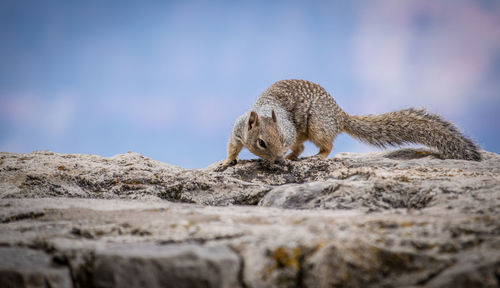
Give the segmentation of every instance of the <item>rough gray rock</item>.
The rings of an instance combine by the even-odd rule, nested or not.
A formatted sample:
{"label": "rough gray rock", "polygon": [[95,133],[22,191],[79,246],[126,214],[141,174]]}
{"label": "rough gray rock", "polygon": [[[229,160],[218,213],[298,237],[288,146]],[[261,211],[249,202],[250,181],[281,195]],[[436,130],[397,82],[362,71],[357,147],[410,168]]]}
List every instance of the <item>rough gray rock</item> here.
{"label": "rough gray rock", "polygon": [[[482,151],[483,162],[443,160],[424,150],[406,150],[365,154],[342,153],[323,161],[311,158],[276,166],[257,160],[242,161],[222,172],[213,172],[214,165],[201,170],[188,170],[154,161],[132,152],[107,158],[90,155],[63,155],[50,152],[38,152],[27,154],[0,153],[0,258],[13,260],[0,264],[0,282],[11,279],[5,275],[16,275],[17,279],[32,279],[58,287],[136,287],[169,285],[173,287],[419,287],[498,287],[500,281],[500,155]],[[28,287],[31,282],[24,281],[13,282],[15,287]]]}
{"label": "rough gray rock", "polygon": [[52,262],[52,257],[43,252],[35,250],[23,248],[0,247],[0,279],[0,287],[72,287],[72,282],[68,268],[63,266],[59,266]]}
{"label": "rough gray rock", "polygon": [[69,197],[111,199],[115,198],[126,199],[163,199],[179,202],[196,203],[208,205],[256,204],[260,199],[270,188],[265,185],[249,183],[230,177],[206,173],[196,170],[189,170],[152,160],[136,153],[121,154],[110,158],[106,158],[93,155],[75,154],[59,154],[47,151],[39,151],[28,154],[0,153],[0,198],[34,197]]}
{"label": "rough gray rock", "polygon": [[224,287],[231,288],[240,286],[238,282],[239,257],[226,246],[205,246],[189,244],[158,245],[140,243],[120,245],[98,249],[95,254],[93,266],[93,284],[97,287],[169,287],[175,283],[175,287]]}

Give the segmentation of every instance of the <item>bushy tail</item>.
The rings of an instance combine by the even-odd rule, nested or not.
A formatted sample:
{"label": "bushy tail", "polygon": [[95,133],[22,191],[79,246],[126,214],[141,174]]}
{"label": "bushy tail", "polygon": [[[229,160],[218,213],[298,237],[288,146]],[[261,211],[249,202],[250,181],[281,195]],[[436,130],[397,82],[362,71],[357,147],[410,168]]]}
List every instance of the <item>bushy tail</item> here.
{"label": "bushy tail", "polygon": [[346,121],[344,129],[350,135],[370,144],[381,147],[400,145],[406,143],[422,144],[431,147],[436,148],[445,158],[481,161],[481,157],[478,146],[472,141],[466,137],[451,123],[442,119],[440,116],[426,112],[426,110],[406,109],[404,110],[378,115],[360,116],[349,116]]}

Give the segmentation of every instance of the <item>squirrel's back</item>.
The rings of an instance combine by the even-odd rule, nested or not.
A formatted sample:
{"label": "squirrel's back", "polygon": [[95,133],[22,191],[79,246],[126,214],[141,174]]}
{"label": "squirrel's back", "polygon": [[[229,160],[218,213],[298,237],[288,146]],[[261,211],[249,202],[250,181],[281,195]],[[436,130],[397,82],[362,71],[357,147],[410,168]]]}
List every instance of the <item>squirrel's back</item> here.
{"label": "squirrel's back", "polygon": [[298,135],[306,137],[311,124],[315,121],[320,121],[330,128],[327,130],[335,130],[334,134],[343,129],[342,125],[346,119],[346,113],[340,108],[332,97],[324,88],[317,84],[309,81],[294,79],[284,80],[276,82],[265,90],[258,98],[254,104],[253,108],[258,109],[261,107],[278,107],[285,110],[290,121],[293,121]]}

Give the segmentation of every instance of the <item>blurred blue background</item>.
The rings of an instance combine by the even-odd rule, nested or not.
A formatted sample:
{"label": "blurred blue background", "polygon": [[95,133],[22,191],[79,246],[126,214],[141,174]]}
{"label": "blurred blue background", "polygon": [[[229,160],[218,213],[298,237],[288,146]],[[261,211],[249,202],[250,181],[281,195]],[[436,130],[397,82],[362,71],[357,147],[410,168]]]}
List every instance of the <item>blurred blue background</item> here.
{"label": "blurred blue background", "polygon": [[[29,152],[36,150],[50,150],[61,153],[90,153],[106,156],[133,151],[161,161],[190,168],[201,168],[225,157],[227,139],[235,119],[248,108],[262,91],[277,80],[292,78],[306,79],[320,84],[333,95],[339,105],[349,114],[374,114],[409,107],[424,107],[452,121],[486,150],[500,153],[500,1],[164,1],[35,1],[1,0],[0,5],[0,151]],[[348,151],[366,152],[376,150],[344,135],[337,138],[332,154]],[[306,155],[316,154],[316,148],[308,145]],[[245,151],[243,158],[255,157]]]}

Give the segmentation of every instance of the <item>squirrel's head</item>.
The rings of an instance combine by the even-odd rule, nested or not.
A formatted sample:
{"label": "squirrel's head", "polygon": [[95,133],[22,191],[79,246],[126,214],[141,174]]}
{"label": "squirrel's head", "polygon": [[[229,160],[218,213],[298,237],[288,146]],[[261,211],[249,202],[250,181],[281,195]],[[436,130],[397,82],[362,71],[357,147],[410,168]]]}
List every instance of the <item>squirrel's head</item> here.
{"label": "squirrel's head", "polygon": [[287,150],[284,146],[283,135],[278,124],[278,120],[273,109],[272,113],[272,117],[259,117],[255,111],[251,111],[247,124],[246,130],[247,128],[246,146],[252,153],[268,161],[274,162],[283,160],[283,156]]}

